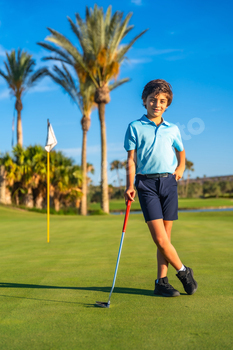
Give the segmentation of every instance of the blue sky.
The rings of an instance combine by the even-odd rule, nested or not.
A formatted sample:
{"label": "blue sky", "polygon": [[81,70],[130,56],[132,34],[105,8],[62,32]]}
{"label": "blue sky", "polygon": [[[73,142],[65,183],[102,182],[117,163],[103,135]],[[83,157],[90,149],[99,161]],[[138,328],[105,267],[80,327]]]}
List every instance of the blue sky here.
{"label": "blue sky", "polygon": [[[220,1],[200,1],[168,0],[164,2],[153,0],[121,0],[109,2],[100,0],[96,3],[106,9],[111,4],[113,11],[134,12],[130,22],[136,27],[127,35],[125,43],[148,27],[148,32],[138,40],[128,54],[128,61],[122,65],[120,78],[128,77],[132,80],[111,93],[111,101],[106,107],[106,115],[108,154],[108,163],[115,159],[126,160],[126,154],[123,147],[124,134],[128,124],[133,120],[140,118],[145,111],[141,102],[141,93],[145,84],[152,79],[161,78],[170,82],[173,88],[174,99],[164,116],[166,120],[179,126],[183,137],[187,158],[193,162],[195,170],[192,174],[192,178],[204,176],[227,175],[233,174],[233,120],[232,116],[233,106],[233,76],[232,72],[233,52],[232,2],[226,0]],[[84,18],[85,6],[94,7],[95,1],[45,0],[32,2],[28,0],[0,0],[0,68],[4,70],[5,51],[21,48],[33,55],[38,67],[46,65],[52,66],[52,62],[42,62],[41,58],[48,53],[35,43],[44,40],[48,33],[47,27],[55,29],[68,37],[74,43],[78,42],[69,27],[67,16],[74,20],[76,11]],[[46,78],[24,96],[22,113],[24,146],[39,144],[45,145],[46,133],[46,120],[50,119],[58,141],[57,150],[61,150],[80,164],[82,135],[80,122],[81,115],[78,109],[53,81]],[[5,81],[0,77],[0,152],[11,151],[12,133],[11,129],[14,105],[14,99],[10,97]],[[100,130],[97,110],[91,114],[91,127],[88,133],[88,160],[95,168],[94,183],[98,184],[100,177]],[[117,180],[115,173],[109,171],[109,184]],[[123,169],[120,177],[126,177]]]}

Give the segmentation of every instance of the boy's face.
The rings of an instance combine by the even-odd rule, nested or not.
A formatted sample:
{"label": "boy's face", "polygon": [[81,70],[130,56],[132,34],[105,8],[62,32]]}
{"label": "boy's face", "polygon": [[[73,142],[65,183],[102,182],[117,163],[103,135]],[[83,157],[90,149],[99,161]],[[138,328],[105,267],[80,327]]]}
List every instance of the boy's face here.
{"label": "boy's face", "polygon": [[144,102],[145,106],[147,110],[147,114],[148,118],[153,118],[162,117],[162,115],[165,111],[167,108],[168,99],[167,98],[165,94],[163,93],[155,94],[157,93],[151,93],[151,94],[147,96],[146,100]]}

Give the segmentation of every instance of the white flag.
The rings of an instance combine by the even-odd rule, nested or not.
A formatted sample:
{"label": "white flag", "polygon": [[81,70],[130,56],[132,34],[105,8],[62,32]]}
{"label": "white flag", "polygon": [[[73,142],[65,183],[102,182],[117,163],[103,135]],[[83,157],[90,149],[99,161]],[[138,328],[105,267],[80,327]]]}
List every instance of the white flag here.
{"label": "white flag", "polygon": [[48,153],[49,152],[55,147],[57,143],[57,139],[56,138],[51,124],[49,122],[48,131],[46,143],[45,149]]}

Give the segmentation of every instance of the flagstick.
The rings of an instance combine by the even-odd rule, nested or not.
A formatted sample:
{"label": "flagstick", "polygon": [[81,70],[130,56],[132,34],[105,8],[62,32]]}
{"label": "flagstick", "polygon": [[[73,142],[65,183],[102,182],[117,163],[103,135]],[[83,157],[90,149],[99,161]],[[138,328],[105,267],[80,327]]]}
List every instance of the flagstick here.
{"label": "flagstick", "polygon": [[49,244],[49,238],[50,220],[50,152],[47,152],[47,241]]}
{"label": "flagstick", "polygon": [[57,142],[52,126],[49,122],[49,119],[47,119],[47,137],[45,149],[47,152],[47,241],[49,244],[50,238],[50,193],[50,151],[56,146]]}

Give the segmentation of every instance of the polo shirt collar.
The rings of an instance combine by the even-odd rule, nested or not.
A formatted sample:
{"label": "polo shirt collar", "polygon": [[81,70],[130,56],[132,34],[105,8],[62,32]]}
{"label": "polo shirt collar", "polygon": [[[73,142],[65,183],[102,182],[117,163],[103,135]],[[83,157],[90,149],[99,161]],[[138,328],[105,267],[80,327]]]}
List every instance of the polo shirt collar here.
{"label": "polo shirt collar", "polygon": [[[155,123],[146,117],[145,113],[140,120],[142,124],[150,124],[155,125]],[[161,124],[168,126],[170,125],[170,123],[166,121],[162,118],[162,123],[159,125],[163,125]]]}

